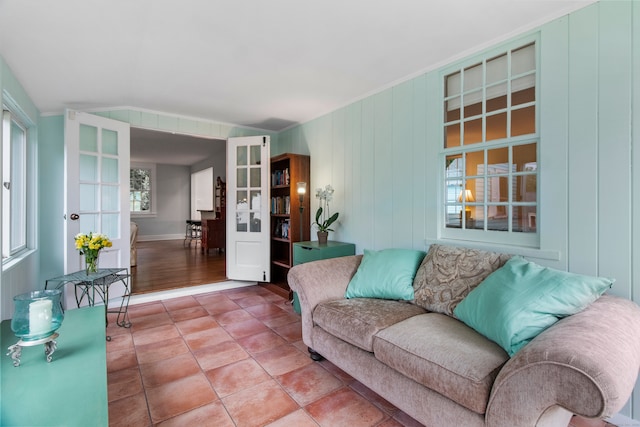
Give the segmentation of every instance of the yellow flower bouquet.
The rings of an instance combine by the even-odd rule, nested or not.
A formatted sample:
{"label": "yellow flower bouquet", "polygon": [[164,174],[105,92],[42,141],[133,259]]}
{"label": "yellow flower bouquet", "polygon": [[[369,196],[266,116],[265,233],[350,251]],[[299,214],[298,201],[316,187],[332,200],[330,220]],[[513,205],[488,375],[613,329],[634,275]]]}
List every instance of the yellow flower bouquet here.
{"label": "yellow flower bouquet", "polygon": [[79,251],[80,255],[84,255],[86,264],[86,273],[89,274],[97,272],[97,261],[100,250],[106,247],[112,247],[112,242],[106,235],[102,234],[89,232],[89,234],[80,233],[75,236],[75,246]]}

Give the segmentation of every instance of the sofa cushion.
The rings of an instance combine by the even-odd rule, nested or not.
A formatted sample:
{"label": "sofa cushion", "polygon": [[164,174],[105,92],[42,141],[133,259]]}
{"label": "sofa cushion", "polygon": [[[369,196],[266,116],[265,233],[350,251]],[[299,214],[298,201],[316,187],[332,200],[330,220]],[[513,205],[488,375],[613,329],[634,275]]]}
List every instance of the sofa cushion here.
{"label": "sofa cushion", "polygon": [[375,251],[365,249],[363,258],[355,274],[350,281],[345,294],[345,298],[375,298],[401,300],[410,300],[414,299],[413,282],[417,269],[425,255],[423,251],[407,249],[394,248]]}
{"label": "sofa cushion", "polygon": [[417,272],[413,283],[414,293],[414,303],[430,311],[442,313],[452,316],[456,305],[465,298],[468,293],[494,271],[503,266],[510,257],[510,255],[465,248],[432,244]]}
{"label": "sofa cushion", "polygon": [[425,313],[425,310],[410,303],[390,300],[353,298],[355,299],[343,299],[320,303],[313,312],[313,322],[329,333],[349,343],[369,352],[373,352],[373,336],[381,330],[410,317]]}
{"label": "sofa cushion", "polygon": [[419,383],[443,395],[478,414],[484,414],[495,378],[508,357],[502,348],[454,318],[438,313],[427,313],[404,320],[379,332],[374,339],[373,349],[376,358],[390,367]]}
{"label": "sofa cushion", "polygon": [[613,279],[587,276],[556,270],[538,265],[518,256],[509,260],[504,267],[493,273],[475,289],[458,305],[454,312],[458,318],[474,329],[500,345],[512,356],[540,333],[563,317],[571,315],[583,310],[613,285]]}

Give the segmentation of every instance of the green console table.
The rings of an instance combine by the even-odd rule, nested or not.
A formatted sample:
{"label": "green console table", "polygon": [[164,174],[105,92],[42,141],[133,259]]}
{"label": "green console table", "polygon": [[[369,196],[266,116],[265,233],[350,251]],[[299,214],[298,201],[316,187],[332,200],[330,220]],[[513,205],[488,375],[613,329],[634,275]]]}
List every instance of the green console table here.
{"label": "green console table", "polygon": [[[355,255],[355,245],[351,243],[332,241],[328,241],[327,244],[320,245],[317,241],[306,241],[293,243],[293,265],[296,265],[319,260],[346,256]],[[301,311],[298,298],[294,291],[293,302],[294,309],[299,315]]]}
{"label": "green console table", "polygon": [[105,306],[98,306],[67,310],[62,325],[58,331],[57,348],[53,354],[51,363],[47,363],[43,345],[22,348],[21,365],[15,368],[11,360],[5,349],[19,341],[11,329],[10,320],[1,321],[2,362],[0,366],[1,398],[0,426],[77,426],[108,427],[107,373],[106,368],[106,345],[104,329]]}

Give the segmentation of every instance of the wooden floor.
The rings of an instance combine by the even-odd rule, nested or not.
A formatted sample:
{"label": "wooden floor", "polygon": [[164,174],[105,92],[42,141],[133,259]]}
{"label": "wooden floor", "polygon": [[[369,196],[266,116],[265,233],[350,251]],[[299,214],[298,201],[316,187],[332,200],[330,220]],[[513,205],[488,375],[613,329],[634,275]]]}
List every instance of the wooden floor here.
{"label": "wooden floor", "polygon": [[[207,253],[202,251],[198,243],[197,247],[193,241],[190,246],[185,246],[183,240],[165,240],[163,241],[155,241],[137,242],[137,266],[131,268],[131,274],[132,294],[139,294],[226,281],[226,253],[212,249]],[[285,298],[292,298],[286,279],[281,277],[271,283],[259,282],[260,285]]]}
{"label": "wooden floor", "polygon": [[190,246],[185,246],[182,240],[166,240],[162,241],[155,241],[137,242],[137,266],[131,268],[132,276],[132,293],[137,294],[219,282],[227,280],[225,265],[225,253],[213,249],[206,253],[202,252],[200,246],[192,242]]}

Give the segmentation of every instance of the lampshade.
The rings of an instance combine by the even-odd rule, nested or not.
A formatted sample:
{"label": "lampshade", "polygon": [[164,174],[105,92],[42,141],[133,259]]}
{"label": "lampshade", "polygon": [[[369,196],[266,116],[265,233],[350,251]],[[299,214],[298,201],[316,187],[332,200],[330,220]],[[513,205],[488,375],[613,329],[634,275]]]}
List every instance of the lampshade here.
{"label": "lampshade", "polygon": [[304,195],[306,192],[306,182],[298,182],[297,185],[297,193],[300,195]]}
{"label": "lampshade", "polygon": [[475,200],[470,189],[466,189],[462,191],[461,191],[458,197],[458,201],[461,202],[464,200],[466,202],[475,202]]}

